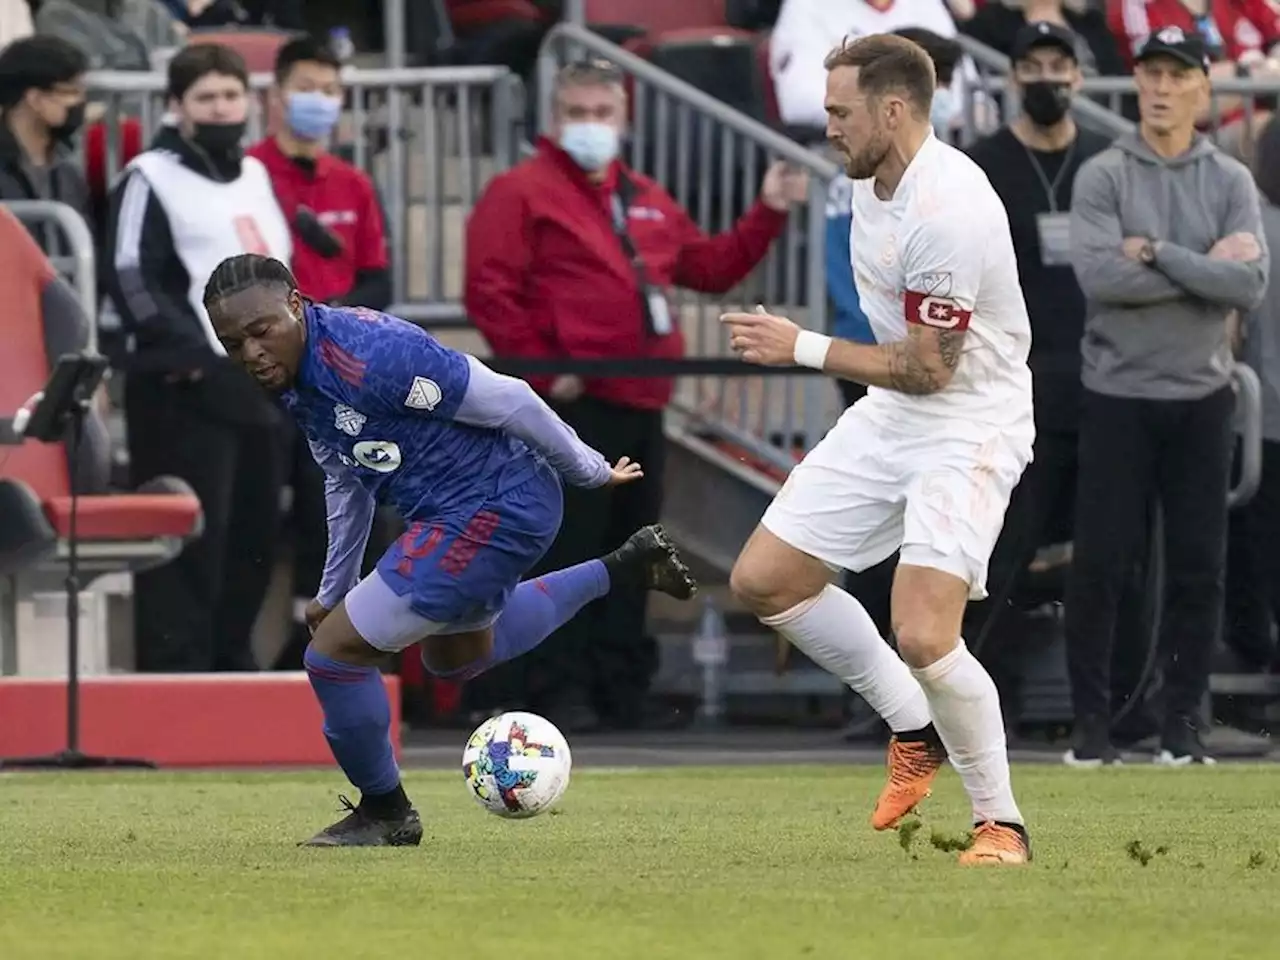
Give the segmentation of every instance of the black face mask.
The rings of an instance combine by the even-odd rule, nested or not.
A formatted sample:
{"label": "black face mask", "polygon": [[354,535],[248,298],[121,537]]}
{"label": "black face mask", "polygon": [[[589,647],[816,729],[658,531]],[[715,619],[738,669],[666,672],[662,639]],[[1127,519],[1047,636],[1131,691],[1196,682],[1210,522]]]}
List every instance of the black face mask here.
{"label": "black face mask", "polygon": [[73,105],[67,109],[63,123],[50,128],[50,133],[54,139],[64,143],[71,141],[83,125],[86,111],[86,104],[82,102]]}
{"label": "black face mask", "polygon": [[223,157],[239,150],[247,127],[246,121],[235,123],[198,123],[194,125],[192,140],[196,145],[215,157]]}
{"label": "black face mask", "polygon": [[1022,107],[1029,119],[1038,126],[1047,127],[1057,124],[1064,118],[1069,110],[1072,96],[1069,84],[1051,81],[1036,81],[1023,85]]}

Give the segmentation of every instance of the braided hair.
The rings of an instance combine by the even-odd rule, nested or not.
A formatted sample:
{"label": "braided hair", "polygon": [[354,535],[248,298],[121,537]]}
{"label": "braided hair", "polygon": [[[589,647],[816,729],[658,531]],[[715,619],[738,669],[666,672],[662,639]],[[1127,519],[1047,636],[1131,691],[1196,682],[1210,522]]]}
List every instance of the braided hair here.
{"label": "braided hair", "polygon": [[280,261],[273,258],[256,254],[241,254],[224,259],[213,272],[206,284],[203,294],[203,302],[207,310],[213,304],[225,298],[257,286],[278,286],[287,294],[297,289],[297,282],[289,268]]}

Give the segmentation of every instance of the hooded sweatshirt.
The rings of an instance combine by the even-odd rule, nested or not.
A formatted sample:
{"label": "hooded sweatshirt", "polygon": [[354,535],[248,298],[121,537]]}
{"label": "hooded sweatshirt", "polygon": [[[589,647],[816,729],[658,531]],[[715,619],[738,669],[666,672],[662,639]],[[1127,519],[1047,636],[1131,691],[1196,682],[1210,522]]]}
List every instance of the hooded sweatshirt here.
{"label": "hooded sweatshirt", "polygon": [[[1274,287],[1269,286],[1261,306],[1245,318],[1242,358],[1259,376],[1262,387],[1263,436],[1267,441],[1280,442],[1280,282]],[[1272,269],[1280,270],[1277,261],[1280,257],[1280,120],[1273,118],[1258,135],[1254,163],[1255,175],[1262,197],[1262,218],[1265,234],[1269,242]]]}
{"label": "hooded sweatshirt", "polygon": [[[1072,263],[1086,300],[1086,321],[1082,347],[1082,382],[1086,389],[1111,396],[1165,400],[1198,399],[1228,384],[1233,363],[1226,321],[1232,310],[1249,311],[1260,303],[1266,288],[1269,264],[1257,190],[1248,169],[1199,136],[1186,153],[1174,158],[1160,158],[1135,134],[1127,134],[1083,165],[1075,182],[1071,215]],[[1249,263],[1210,259],[1208,252],[1220,240],[1234,233],[1251,233],[1262,248],[1262,257]],[[1150,238],[1157,245],[1154,263],[1148,266],[1122,253],[1123,240],[1134,237]]]}

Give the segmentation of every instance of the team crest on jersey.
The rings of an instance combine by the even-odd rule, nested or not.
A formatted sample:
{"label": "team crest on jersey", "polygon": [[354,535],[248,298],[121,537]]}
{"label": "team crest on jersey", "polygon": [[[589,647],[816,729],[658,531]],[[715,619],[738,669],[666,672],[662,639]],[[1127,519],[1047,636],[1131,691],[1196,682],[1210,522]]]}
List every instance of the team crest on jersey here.
{"label": "team crest on jersey", "polygon": [[404,406],[414,409],[429,411],[434,410],[442,398],[442,391],[439,385],[433,380],[422,377],[415,377],[404,402]]}
{"label": "team crest on jersey", "polygon": [[347,405],[339,404],[334,406],[335,428],[348,435],[354,437],[359,435],[367,421],[367,417]]}
{"label": "team crest on jersey", "polygon": [[390,473],[399,468],[402,462],[401,452],[398,444],[388,441],[375,440],[373,441],[361,441],[355,444],[352,451],[356,462],[362,466],[380,473]]}

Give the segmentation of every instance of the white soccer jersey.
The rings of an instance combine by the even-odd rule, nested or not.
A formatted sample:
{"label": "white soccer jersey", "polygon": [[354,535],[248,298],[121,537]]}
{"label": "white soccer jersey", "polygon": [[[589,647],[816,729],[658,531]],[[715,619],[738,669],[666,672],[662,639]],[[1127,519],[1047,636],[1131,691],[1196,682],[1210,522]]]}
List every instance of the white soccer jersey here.
{"label": "white soccer jersey", "polygon": [[959,363],[949,386],[931,395],[913,395],[873,387],[857,406],[877,424],[906,433],[940,433],[983,441],[996,430],[1029,443],[1033,433],[1031,373],[1027,365],[1031,336],[1006,211],[983,171],[967,156],[930,134],[908,167],[891,200],[876,197],[873,178],[854,182],[851,241],[853,269],[860,301],[879,344],[904,339],[910,324],[968,330]]}

